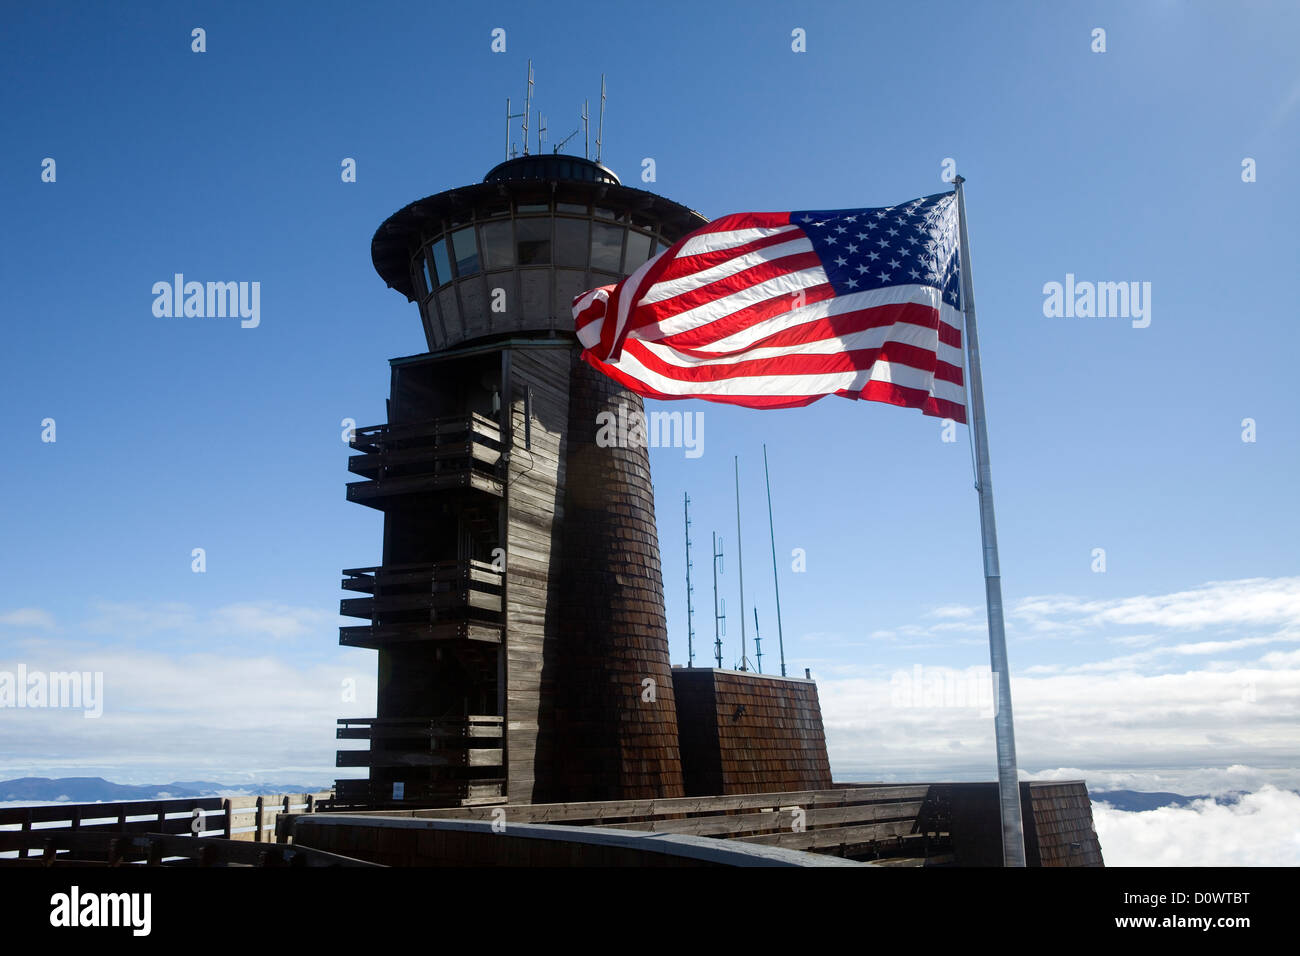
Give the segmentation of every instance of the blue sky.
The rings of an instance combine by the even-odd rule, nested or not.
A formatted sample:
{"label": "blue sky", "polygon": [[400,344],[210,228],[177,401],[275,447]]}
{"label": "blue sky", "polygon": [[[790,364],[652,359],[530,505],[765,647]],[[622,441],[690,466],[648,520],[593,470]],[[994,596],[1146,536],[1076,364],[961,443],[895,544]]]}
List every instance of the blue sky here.
{"label": "blue sky", "polygon": [[[379,561],[381,516],[346,502],[341,419],[382,422],[390,358],[424,350],[416,310],[373,273],[368,243],[379,222],[412,199],[479,180],[503,155],[504,98],[521,99],[529,56],[553,142],[566,135],[608,74],[605,162],[625,179],[713,216],[739,211],[885,205],[940,191],[946,157],[966,178],[1022,769],[1044,775],[1147,774],[1125,780],[1173,788],[1181,773],[1295,786],[1300,622],[1296,310],[1288,294],[1298,258],[1293,160],[1300,152],[1300,69],[1293,59],[1300,13],[1292,4],[1141,3],[657,4],[652,9],[565,4],[280,4],[41,5],[7,9],[0,35],[0,270],[6,346],[0,353],[0,399],[7,439],[0,479],[0,669],[104,670],[106,714],[0,713],[0,775],[98,773],[124,781],[262,772],[333,779],[333,718],[372,712],[374,653],[337,647],[338,571]],[[705,416],[704,455],[652,451],[673,661],[686,660],[682,492],[693,497],[699,662],[712,639],[709,531],[726,536],[727,663],[739,657],[732,456],[741,459],[746,611],[758,605],[768,671],[777,659],[761,446],[771,458],[787,662],[819,677],[834,769],[840,778],[994,777],[992,722],[968,707],[898,707],[892,675],[952,667],[973,680],[987,664],[978,518],[967,442],[942,443],[939,423],[914,411],[831,398],[804,409],[766,412],[683,402]],[[179,271],[194,279],[260,281],[262,322],[155,318],[151,286]],[[1076,279],[1151,283],[1151,320],[1045,317],[1043,285]],[[342,158],[357,159],[357,183],[339,181]],[[643,157],[655,158],[657,182],[638,182]],[[338,701],[345,677],[360,684],[356,703]],[[207,30],[207,53],[190,52],[193,27]],[[493,28],[507,30],[507,52],[489,51]],[[791,549],[806,550],[807,572],[790,572]],[[194,547],[206,549],[207,573],[191,573]],[[41,442],[42,419],[56,419],[57,442]],[[792,29],[806,30],[807,53],[791,51]],[[57,161],[57,181],[41,182],[43,158]],[[1244,158],[1256,160],[1257,182],[1242,182]],[[1091,51],[1093,29],[1106,30],[1106,52]],[[1256,442],[1241,441],[1244,418],[1256,420]]]}

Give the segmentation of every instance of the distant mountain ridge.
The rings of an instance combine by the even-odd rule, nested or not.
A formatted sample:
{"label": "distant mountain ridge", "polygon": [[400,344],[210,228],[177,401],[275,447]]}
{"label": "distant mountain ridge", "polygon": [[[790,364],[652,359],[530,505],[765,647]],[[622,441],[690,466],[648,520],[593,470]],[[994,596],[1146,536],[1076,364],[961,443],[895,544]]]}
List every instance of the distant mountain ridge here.
{"label": "distant mountain ridge", "polygon": [[1169,806],[1176,807],[1186,806],[1196,800],[1207,799],[1209,795],[1184,795],[1171,792],[1148,792],[1121,789],[1106,791],[1090,791],[1089,796],[1093,803],[1105,803],[1117,810],[1133,812],[1147,811]]}
{"label": "distant mountain ridge", "polygon": [[1169,792],[1148,792],[1129,790],[1113,790],[1109,791],[1090,791],[1090,797],[1093,803],[1105,803],[1117,810],[1132,812],[1139,812],[1153,810],[1165,807],[1186,807],[1195,801],[1209,799],[1220,805],[1228,806],[1237,804],[1249,791],[1240,790],[1227,792],[1217,795],[1204,794],[1196,795],[1185,795]]}
{"label": "distant mountain ridge", "polygon": [[27,801],[40,800],[77,803],[204,797],[209,796],[320,792],[331,789],[332,783],[321,786],[264,782],[228,784],[211,781],[193,781],[151,785],[131,785],[114,783],[99,777],[79,777],[59,778],[25,777],[0,781],[0,801]]}

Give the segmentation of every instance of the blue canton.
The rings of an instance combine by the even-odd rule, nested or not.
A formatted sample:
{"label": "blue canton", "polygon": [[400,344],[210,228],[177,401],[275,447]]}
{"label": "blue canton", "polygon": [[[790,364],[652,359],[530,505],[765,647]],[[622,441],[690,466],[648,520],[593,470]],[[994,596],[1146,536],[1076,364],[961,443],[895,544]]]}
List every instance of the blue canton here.
{"label": "blue canton", "polygon": [[959,308],[961,289],[957,204],[954,192],[937,194],[893,207],[791,212],[790,223],[800,226],[811,241],[837,296],[898,285],[927,285],[941,290],[944,303]]}

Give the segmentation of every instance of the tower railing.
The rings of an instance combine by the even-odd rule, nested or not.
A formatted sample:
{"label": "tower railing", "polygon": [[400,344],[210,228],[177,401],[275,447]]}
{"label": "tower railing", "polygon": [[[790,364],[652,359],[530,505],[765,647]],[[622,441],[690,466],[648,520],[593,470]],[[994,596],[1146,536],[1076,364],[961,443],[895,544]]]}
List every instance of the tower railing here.
{"label": "tower railing", "polygon": [[430,492],[451,488],[469,488],[500,497],[505,493],[500,471],[503,460],[500,429],[495,421],[478,412],[397,425],[383,424],[356,429],[350,445],[363,454],[352,456],[348,462],[348,470],[369,480],[347,483],[348,500],[382,508],[382,499],[395,495]]}

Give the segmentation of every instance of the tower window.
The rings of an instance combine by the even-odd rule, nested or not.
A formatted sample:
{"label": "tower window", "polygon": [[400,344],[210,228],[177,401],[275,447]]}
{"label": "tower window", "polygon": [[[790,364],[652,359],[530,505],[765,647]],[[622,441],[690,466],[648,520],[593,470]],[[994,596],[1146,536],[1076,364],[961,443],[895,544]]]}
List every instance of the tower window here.
{"label": "tower window", "polygon": [[620,269],[624,230],[620,227],[594,222],[592,226],[591,257],[591,268],[617,273]]}
{"label": "tower window", "polygon": [[440,239],[431,245],[431,255],[435,272],[436,285],[442,285],[450,281],[452,277],[446,246],[446,240]]}
{"label": "tower window", "polygon": [[624,268],[629,273],[643,264],[650,257],[651,237],[647,234],[631,231],[628,233],[627,250],[627,256]]}
{"label": "tower window", "polygon": [[453,249],[456,261],[456,275],[461,276],[469,275],[479,271],[479,258],[476,238],[473,228],[466,228],[453,233],[451,237]]}
{"label": "tower window", "polygon": [[423,286],[420,290],[422,298],[436,287],[436,282],[431,274],[428,258],[422,249],[418,256],[420,264],[419,270],[423,277]]}
{"label": "tower window", "polygon": [[516,239],[517,259],[518,265],[545,265],[551,263],[551,232],[552,220],[548,218],[516,219]]}
{"label": "tower window", "polygon": [[555,264],[585,267],[587,263],[588,243],[588,221],[584,219],[557,218],[555,222]]}
{"label": "tower window", "polygon": [[483,224],[480,228],[486,269],[506,268],[514,265],[514,249],[511,232],[511,224],[508,220]]}

